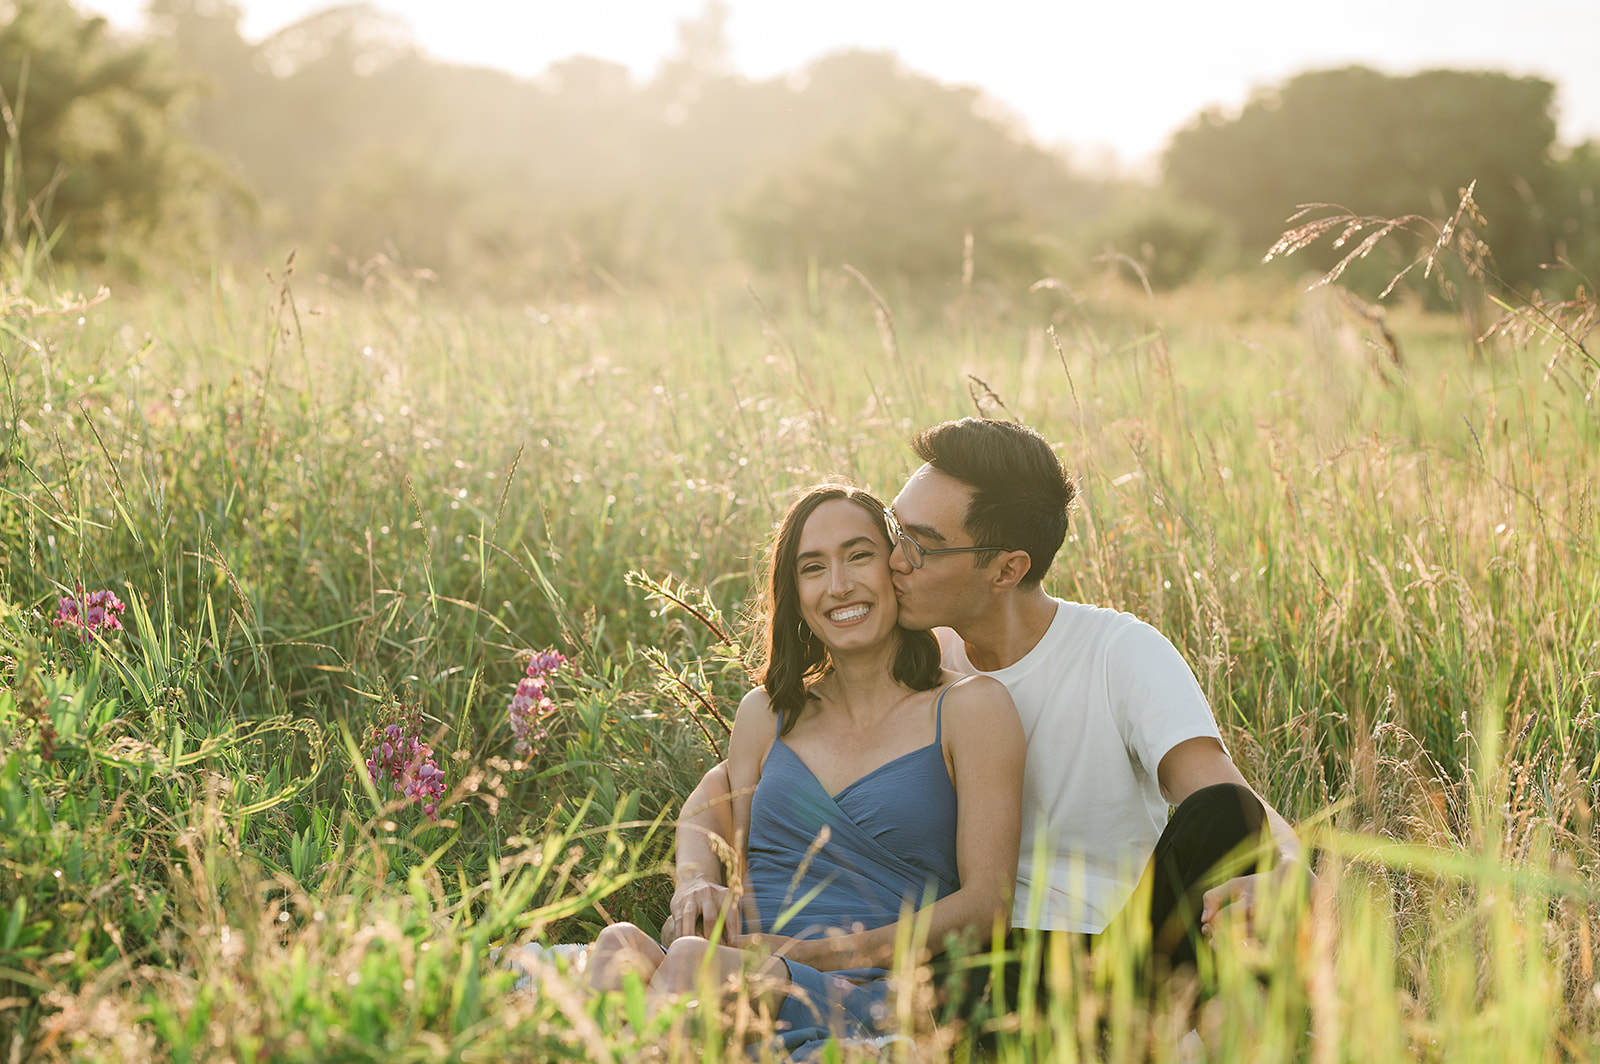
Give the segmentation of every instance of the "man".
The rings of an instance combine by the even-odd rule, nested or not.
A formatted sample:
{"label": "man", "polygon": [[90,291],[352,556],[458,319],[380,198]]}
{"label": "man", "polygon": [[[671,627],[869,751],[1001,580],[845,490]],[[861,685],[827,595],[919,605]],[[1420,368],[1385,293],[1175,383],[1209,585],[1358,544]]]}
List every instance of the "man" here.
{"label": "man", "polygon": [[[1153,955],[1159,968],[1193,962],[1196,933],[1207,936],[1221,908],[1237,901],[1249,912],[1258,880],[1253,872],[1205,889],[1212,867],[1239,845],[1270,831],[1275,867],[1283,870],[1301,861],[1301,845],[1288,823],[1250,788],[1222,745],[1217,725],[1191,670],[1165,636],[1127,614],[1053,598],[1040,585],[1065,537],[1073,487],[1046,441],[1031,429],[1005,421],[970,418],[934,426],[911,442],[922,461],[886,514],[894,544],[891,560],[903,627],[938,629],[946,666],[958,672],[992,674],[1010,689],[1027,735],[1022,837],[1012,928],[1099,934],[1132,897],[1142,873],[1152,876],[1150,914]],[[730,834],[726,777],[717,766],[688,800],[679,829],[678,884],[668,934],[707,928],[723,913],[733,934],[739,930],[711,836]]]}

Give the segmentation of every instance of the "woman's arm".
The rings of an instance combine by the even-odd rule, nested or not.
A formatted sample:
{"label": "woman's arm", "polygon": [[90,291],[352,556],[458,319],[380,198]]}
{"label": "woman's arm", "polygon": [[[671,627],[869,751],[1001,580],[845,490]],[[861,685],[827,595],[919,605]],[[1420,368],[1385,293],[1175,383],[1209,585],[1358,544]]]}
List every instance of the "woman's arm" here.
{"label": "woman's arm", "polygon": [[[726,937],[736,936],[743,930],[736,887],[743,882],[752,793],[776,732],[776,722],[764,690],[757,688],[745,695],[736,714],[727,759],[709,771],[686,802],[676,830],[678,885],[670,904],[670,916],[663,927],[662,943],[667,944],[685,935],[710,935],[720,915],[724,920]],[[730,856],[734,863],[723,867]]]}
{"label": "woman's arm", "polygon": [[[938,947],[949,933],[974,932],[986,938],[997,922],[1008,923],[1019,848],[1025,739],[1012,699],[1002,684],[988,677],[974,677],[957,684],[946,695],[942,724],[945,749],[950,759],[957,798],[957,856],[961,887],[911,917],[927,930],[927,941]],[[743,936],[742,943],[762,945],[796,961],[823,970],[888,965],[892,959],[898,923],[852,934],[800,941],[773,936]]]}
{"label": "woman's arm", "polygon": [[742,700],[736,714],[729,745],[729,755],[726,763],[729,792],[731,801],[733,836],[730,840],[738,858],[737,879],[743,882],[753,793],[760,778],[766,756],[776,736],[777,724],[765,690],[758,687],[748,692]]}
{"label": "woman's arm", "polygon": [[676,826],[676,888],[670,903],[671,916],[662,927],[662,943],[668,945],[681,935],[708,935],[721,915],[729,933],[736,934],[741,930],[738,908],[728,887],[722,858],[733,850],[735,834],[727,761],[711,767],[685,802]]}

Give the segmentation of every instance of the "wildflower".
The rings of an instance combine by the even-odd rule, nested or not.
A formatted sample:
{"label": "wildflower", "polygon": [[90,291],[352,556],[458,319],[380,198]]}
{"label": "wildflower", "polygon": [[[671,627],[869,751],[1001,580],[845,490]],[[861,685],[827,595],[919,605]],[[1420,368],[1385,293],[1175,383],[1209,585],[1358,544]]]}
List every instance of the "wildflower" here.
{"label": "wildflower", "polygon": [[374,726],[370,739],[371,755],[366,762],[372,784],[380,787],[387,781],[394,791],[407,800],[422,803],[423,812],[433,819],[437,819],[437,808],[445,789],[445,774],[434,761],[431,746],[408,732],[408,728],[415,726],[414,721],[402,721],[382,727]]}
{"label": "wildflower", "polygon": [[[82,637],[86,639],[93,633],[103,631],[119,631],[124,628],[119,618],[127,607],[109,588],[90,593],[81,599],[73,596],[62,597],[58,604],[58,612],[53,621],[54,627],[75,627],[81,630]],[[84,596],[81,584],[76,590],[78,596]]]}
{"label": "wildflower", "polygon": [[552,650],[534,653],[529,660],[524,678],[520,680],[508,707],[515,742],[514,749],[519,756],[526,757],[533,753],[537,744],[547,738],[548,730],[540,722],[554,713],[556,707],[550,695],[552,676],[569,662],[564,655]]}

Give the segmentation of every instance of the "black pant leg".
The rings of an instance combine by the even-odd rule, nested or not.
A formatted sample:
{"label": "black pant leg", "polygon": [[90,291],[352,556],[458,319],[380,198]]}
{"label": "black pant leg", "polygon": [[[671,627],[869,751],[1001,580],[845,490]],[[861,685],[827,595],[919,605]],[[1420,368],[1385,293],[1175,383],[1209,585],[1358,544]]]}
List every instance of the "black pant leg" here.
{"label": "black pant leg", "polygon": [[[1257,843],[1265,824],[1265,809],[1250,789],[1232,784],[1220,784],[1198,790],[1174,811],[1156,846],[1146,873],[1152,877],[1151,905],[1152,953],[1146,970],[1153,976],[1195,962],[1201,900],[1213,868],[1241,846]],[[963,1021],[981,1028],[986,1020],[1016,1011],[1026,994],[1040,1011],[1047,1009],[1051,993],[1048,960],[1052,938],[1069,932],[1033,932],[1015,927],[1008,936],[1010,958],[1001,966],[997,979],[988,964],[964,965],[948,954],[934,962],[935,981],[941,990],[943,1021]],[[1029,934],[1043,936],[1030,965],[1023,962]],[[1092,953],[1099,935],[1076,934],[1081,948]],[[976,1045],[992,1047],[992,1036],[978,1035]],[[1153,993],[1159,980],[1149,978],[1146,989]]]}
{"label": "black pant leg", "polygon": [[[1258,842],[1265,823],[1265,807],[1248,787],[1225,783],[1205,787],[1188,797],[1174,812],[1159,839],[1149,866],[1153,879],[1150,911],[1153,970],[1160,972],[1195,963],[1200,939],[1199,922],[1203,893],[1214,884],[1210,878],[1211,870],[1237,849]],[[1255,870],[1253,861],[1241,866],[1238,875]]]}
{"label": "black pant leg", "polygon": [[997,1046],[996,1024],[1001,1018],[1019,1012],[1025,997],[1038,1015],[1049,1011],[1055,989],[1050,980],[1052,951],[1063,948],[1091,952],[1098,936],[1073,932],[1055,932],[1013,928],[1002,945],[1006,959],[993,965],[989,954],[982,953],[962,959],[958,954],[947,953],[933,962],[934,979],[941,1005],[938,1015],[942,1024],[959,1024],[968,1030],[968,1046],[981,1057],[992,1056]]}

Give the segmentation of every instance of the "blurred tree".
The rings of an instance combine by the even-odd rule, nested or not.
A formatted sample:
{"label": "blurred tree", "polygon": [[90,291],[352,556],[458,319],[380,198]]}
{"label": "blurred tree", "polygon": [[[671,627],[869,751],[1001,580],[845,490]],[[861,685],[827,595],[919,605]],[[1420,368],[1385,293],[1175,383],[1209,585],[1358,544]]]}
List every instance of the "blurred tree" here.
{"label": "blurred tree", "polygon": [[186,116],[188,126],[198,138],[229,160],[239,160],[261,120],[261,108],[271,106],[270,76],[256,48],[246,43],[238,29],[243,9],[232,0],[150,0],[145,13],[156,38],[166,44],[169,62],[198,80],[199,98]]}
{"label": "blurred tree", "polygon": [[[1175,192],[1233,221],[1244,249],[1265,251],[1286,228],[1285,221],[1303,203],[1335,203],[1363,215],[1449,217],[1461,190],[1476,180],[1476,199],[1488,221],[1487,238],[1502,276],[1515,283],[1528,283],[1552,250],[1537,206],[1550,187],[1555,124],[1550,112],[1554,87],[1547,81],[1498,73],[1440,70],[1394,78],[1360,66],[1300,74],[1276,89],[1258,92],[1235,118],[1208,109],[1174,135],[1163,157],[1165,180]],[[1321,246],[1307,252],[1325,268],[1347,250]]]}
{"label": "blurred tree", "polygon": [[678,45],[676,53],[663,64],[655,79],[655,90],[669,101],[664,116],[669,124],[680,124],[709,82],[729,77],[732,73],[731,50],[726,31],[731,12],[724,0],[708,0],[700,16],[681,21],[677,28]]}
{"label": "blurred tree", "polygon": [[325,192],[328,202],[318,234],[330,247],[345,254],[353,273],[359,273],[366,262],[378,254],[399,265],[421,269],[438,268],[451,261],[457,239],[462,237],[458,216],[467,192],[451,174],[444,172],[425,156],[411,155],[376,145],[369,147],[338,175]]}
{"label": "blurred tree", "polygon": [[883,131],[863,137],[839,136],[807,162],[799,173],[774,179],[763,192],[732,215],[742,249],[756,265],[769,269],[804,268],[812,261],[831,267],[848,263],[874,277],[897,277],[916,284],[957,281],[962,275],[966,232],[970,231],[989,271],[1007,275],[1038,275],[1037,257],[1021,224],[1020,211],[1001,189],[957,168],[955,138],[923,112],[909,110],[886,121]]}
{"label": "blurred tree", "polygon": [[[363,5],[350,5],[312,16],[254,46],[240,38],[235,0],[152,0],[153,26],[188,70],[203,76],[212,92],[195,110],[194,132],[244,173],[262,201],[262,221],[242,228],[246,240],[265,230],[323,256],[323,265],[342,270],[382,256],[459,283],[527,294],[552,284],[651,283],[726,262],[735,252],[729,217],[748,220],[747,243],[773,265],[804,264],[811,250],[781,243],[817,220],[854,245],[814,249],[825,258],[844,253],[862,269],[959,280],[964,232],[974,232],[979,277],[1032,270],[1035,231],[1059,232],[1091,214],[1100,184],[1072,176],[1063,158],[1039,149],[974,89],[948,87],[905,70],[891,56],[852,52],[822,60],[794,76],[753,82],[731,72],[726,35],[728,7],[717,0],[680,26],[678,50],[651,80],[641,82],[617,64],[579,55],[562,60],[534,79],[432,62],[414,51],[402,28]],[[829,197],[845,196],[875,235],[856,240],[850,216],[825,216]],[[766,215],[788,203],[788,222]]]}
{"label": "blurred tree", "polygon": [[812,261],[829,267],[849,263],[871,276],[900,278],[914,284],[961,283],[966,233],[972,233],[976,273],[990,280],[1031,281],[1042,271],[1039,233],[1057,228],[1064,211],[1093,198],[1089,183],[1072,175],[1065,160],[1033,145],[975,89],[949,87],[903,70],[891,54],[850,52],[818,60],[792,88],[783,121],[760,139],[776,138],[761,170],[770,175],[728,215],[741,249],[756,265],[770,269],[804,270]]}
{"label": "blurred tree", "polygon": [[1600,289],[1600,142],[1589,140],[1568,151],[1555,165],[1547,206],[1553,240],[1556,264],[1571,272],[1566,284],[1559,287],[1568,288],[1581,281],[1592,296]]}
{"label": "blurred tree", "polygon": [[419,97],[427,88],[424,79],[413,76],[431,66],[416,55],[405,24],[364,4],[350,4],[317,12],[273,34],[256,47],[256,64],[271,78],[270,105],[256,110],[258,123],[252,131],[250,172],[304,207],[313,206],[340,175],[374,145],[384,144],[409,149],[431,132],[433,113]]}
{"label": "blurred tree", "polygon": [[183,81],[159,64],[157,51],[147,44],[119,40],[110,35],[104,18],[84,18],[65,0],[14,0],[0,8],[0,90],[3,94],[4,201],[5,249],[12,250],[31,233],[53,245],[53,256],[74,260],[99,260],[148,243],[207,172],[204,158],[173,128]]}
{"label": "blurred tree", "polygon": [[1120,270],[1132,273],[1131,259],[1153,290],[1167,290],[1181,286],[1221,260],[1226,241],[1225,224],[1205,208],[1176,203],[1161,193],[1142,189],[1127,196],[1128,202],[1116,205],[1091,228],[1090,244],[1100,248]]}

